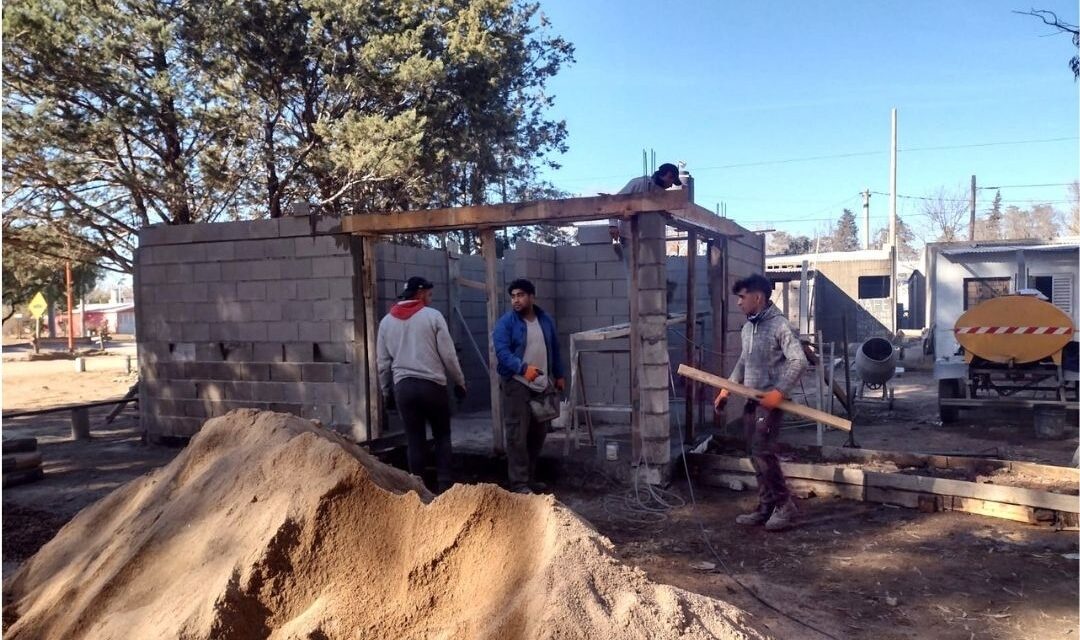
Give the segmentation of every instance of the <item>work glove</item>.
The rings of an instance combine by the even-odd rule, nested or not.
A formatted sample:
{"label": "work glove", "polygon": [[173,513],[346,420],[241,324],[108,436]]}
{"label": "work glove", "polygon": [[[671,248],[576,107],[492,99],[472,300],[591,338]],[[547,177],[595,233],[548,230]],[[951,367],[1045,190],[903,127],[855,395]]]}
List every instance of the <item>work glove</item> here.
{"label": "work glove", "polygon": [[458,401],[464,400],[467,394],[467,390],[465,386],[460,384],[454,386],[454,395]]}
{"label": "work glove", "polygon": [[541,370],[537,367],[533,365],[527,365],[526,369],[523,376],[529,383],[533,382],[542,374]]}
{"label": "work glove", "polygon": [[555,388],[560,392],[565,391],[565,378],[559,378],[555,380]]}
{"label": "work glove", "polygon": [[719,413],[723,410],[730,396],[730,392],[726,389],[721,389],[714,398],[714,410]]}
{"label": "work glove", "polygon": [[784,400],[783,393],[777,389],[773,389],[763,394],[759,401],[762,407],[772,410],[777,409]]}

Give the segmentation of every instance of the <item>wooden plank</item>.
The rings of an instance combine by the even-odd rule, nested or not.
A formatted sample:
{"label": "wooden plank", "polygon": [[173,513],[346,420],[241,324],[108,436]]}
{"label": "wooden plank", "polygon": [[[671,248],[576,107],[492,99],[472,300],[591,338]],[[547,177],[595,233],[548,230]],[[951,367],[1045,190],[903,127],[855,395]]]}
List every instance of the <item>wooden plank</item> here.
{"label": "wooden plank", "polygon": [[739,237],[752,234],[749,230],[742,228],[731,219],[718,216],[713,211],[689,201],[686,205],[676,209],[665,209],[671,219],[670,225],[684,231],[697,230],[703,232],[707,237],[724,236]]}
{"label": "wooden plank", "polygon": [[945,503],[945,510],[958,511],[978,515],[993,517],[1031,524],[1053,524],[1053,512],[1050,512],[1050,519],[1040,519],[1036,509],[1027,506],[999,503],[969,498],[953,497]]}
{"label": "wooden plank", "polygon": [[[699,368],[696,358],[696,286],[697,231],[691,230],[687,234],[687,298],[685,330],[686,341],[685,350],[685,363],[694,368]],[[696,426],[695,415],[697,388],[696,382],[692,380],[686,380],[684,385],[686,398],[685,407],[684,426],[685,440],[691,442],[695,441],[695,430]]]}
{"label": "wooden plank", "polygon": [[385,431],[384,418],[384,410],[378,374],[377,360],[378,296],[376,238],[364,237],[362,243],[362,291],[364,315],[365,341],[365,369],[367,382],[368,418],[367,438],[372,439],[381,438]]}
{"label": "wooden plank", "polygon": [[1043,508],[1070,513],[1080,513],[1080,497],[1053,493],[1045,491],[999,485],[977,483],[915,475],[881,473],[867,471],[865,474],[867,486],[899,489],[924,493],[972,498],[997,502]]}
{"label": "wooden plank", "polygon": [[498,363],[493,340],[491,336],[499,315],[499,308],[500,293],[498,285],[498,278],[495,230],[491,227],[481,230],[481,245],[485,266],[486,313],[487,318],[489,373],[492,423],[493,445],[495,454],[502,454],[505,450],[504,437],[503,406],[501,394],[501,378],[497,371]]}
{"label": "wooden plank", "polygon": [[12,471],[34,468],[40,466],[42,462],[42,458],[41,453],[37,451],[32,452],[18,453],[3,455],[0,467],[4,473]]}
{"label": "wooden plank", "polygon": [[[342,232],[365,235],[376,235],[402,233],[434,233],[464,229],[493,230],[500,227],[542,224],[563,225],[578,221],[605,220],[615,217],[625,217],[644,212],[670,212],[682,209],[687,206],[687,193],[681,189],[638,194],[598,196],[527,202],[396,212],[367,213],[342,217]],[[732,223],[723,227],[737,233],[747,233]],[[688,214],[698,220],[701,213],[694,211]]]}
{"label": "wooden plank", "polygon": [[629,244],[630,252],[628,262],[630,277],[628,292],[630,321],[628,334],[630,338],[630,360],[631,383],[630,387],[631,417],[631,460],[635,463],[642,459],[642,446],[640,416],[640,391],[639,386],[641,362],[641,341],[639,300],[640,219],[636,216],[631,219],[631,236]]}
{"label": "wooden plank", "polygon": [[[732,393],[750,399],[760,399],[764,392],[730,381],[721,377],[681,364],[678,370],[678,374],[718,388],[726,389]],[[785,400],[778,408],[783,411],[797,415],[847,431],[852,430],[850,421],[816,409]]]}
{"label": "wooden plank", "polygon": [[37,439],[33,437],[23,437],[19,438],[4,438],[2,442],[2,454],[5,455],[16,453],[29,452],[37,450]]}

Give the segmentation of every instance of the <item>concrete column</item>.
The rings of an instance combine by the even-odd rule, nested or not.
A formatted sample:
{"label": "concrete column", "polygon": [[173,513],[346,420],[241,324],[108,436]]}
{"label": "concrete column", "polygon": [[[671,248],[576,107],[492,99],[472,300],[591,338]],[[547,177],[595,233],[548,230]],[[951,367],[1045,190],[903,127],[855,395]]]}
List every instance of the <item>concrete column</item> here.
{"label": "concrete column", "polygon": [[657,213],[639,214],[636,236],[636,273],[632,275],[636,281],[636,332],[638,343],[634,346],[639,357],[636,361],[639,425],[642,457],[650,464],[661,469],[670,462],[670,427],[669,380],[670,372],[666,323],[667,317],[665,229],[665,218]]}

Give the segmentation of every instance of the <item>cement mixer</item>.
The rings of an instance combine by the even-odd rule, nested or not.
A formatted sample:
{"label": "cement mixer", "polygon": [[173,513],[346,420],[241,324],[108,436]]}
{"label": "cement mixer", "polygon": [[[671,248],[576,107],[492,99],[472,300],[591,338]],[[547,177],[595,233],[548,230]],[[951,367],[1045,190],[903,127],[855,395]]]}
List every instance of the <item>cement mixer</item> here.
{"label": "cement mixer", "polygon": [[1036,410],[1036,427],[1042,411],[1051,410],[1063,413],[1067,409],[1075,410],[1079,406],[1077,374],[1078,343],[1074,341],[1075,324],[1069,315],[1050,302],[1031,295],[1007,295],[989,299],[967,310],[956,320],[953,331],[960,348],[958,354],[938,360],[935,364],[935,377],[938,381],[940,414],[943,424],[957,420],[959,410],[985,406],[1017,407]]}
{"label": "cement mixer", "polygon": [[858,396],[859,400],[872,399],[867,397],[866,391],[881,391],[880,399],[888,404],[889,409],[893,408],[894,396],[893,390],[888,383],[895,375],[897,358],[896,351],[890,341],[883,338],[875,337],[865,341],[857,349],[854,363],[856,375],[860,381]]}

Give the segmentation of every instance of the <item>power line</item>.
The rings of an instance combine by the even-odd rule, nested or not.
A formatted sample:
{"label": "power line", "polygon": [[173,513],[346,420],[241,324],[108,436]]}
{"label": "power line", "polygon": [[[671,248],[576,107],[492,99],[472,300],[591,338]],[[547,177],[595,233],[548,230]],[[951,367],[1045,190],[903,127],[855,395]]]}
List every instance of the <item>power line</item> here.
{"label": "power line", "polygon": [[[969,198],[940,198],[932,196],[918,196],[897,194],[897,198],[928,201],[935,201],[955,203],[969,203]],[[1016,203],[1023,204],[1027,203],[1050,204],[1063,204],[1071,202],[1070,200],[1021,199],[1003,199],[1001,202],[1005,204]],[[871,191],[872,194],[879,195],[888,196],[889,194],[885,192]]]}
{"label": "power line", "polygon": [[1049,187],[1053,187],[1070,186],[1075,183],[1049,183],[1047,184],[1035,184],[1013,185],[987,186],[977,187],[977,190],[992,190],[1010,188],[1026,188]]}

